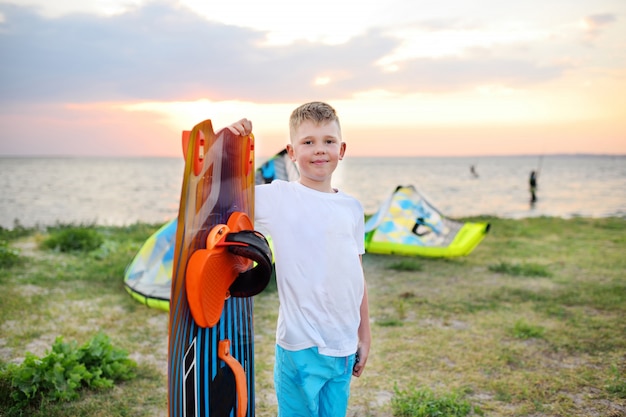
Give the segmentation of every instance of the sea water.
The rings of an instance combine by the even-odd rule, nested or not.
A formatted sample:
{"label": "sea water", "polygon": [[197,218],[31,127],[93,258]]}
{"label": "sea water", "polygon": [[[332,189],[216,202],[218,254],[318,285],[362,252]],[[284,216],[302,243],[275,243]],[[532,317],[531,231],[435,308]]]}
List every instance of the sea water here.
{"label": "sea water", "polygon": [[[626,156],[567,156],[431,157],[381,158],[365,158],[347,157],[340,162],[332,185],[361,200],[366,213],[374,213],[398,185],[413,185],[444,215],[454,218],[485,215],[513,218],[551,216],[567,218],[576,216],[597,217],[613,216],[626,217]],[[17,224],[28,227],[72,223],[77,224],[126,225],[138,222],[163,223],[177,216],[184,164],[181,158],[56,158],[0,157],[0,227],[12,228]],[[532,170],[539,170],[537,202],[531,205],[527,179]],[[470,172],[471,165],[476,169],[477,177]]]}

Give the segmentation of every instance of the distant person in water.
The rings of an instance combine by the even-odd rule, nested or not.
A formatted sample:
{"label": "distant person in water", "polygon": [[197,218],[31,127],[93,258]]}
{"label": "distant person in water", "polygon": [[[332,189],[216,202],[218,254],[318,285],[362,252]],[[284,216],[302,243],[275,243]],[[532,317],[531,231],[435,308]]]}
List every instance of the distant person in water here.
{"label": "distant person in water", "polygon": [[537,185],[537,172],[533,170],[530,174],[529,183],[529,187],[531,195],[531,203],[533,203],[537,201],[536,193]]}
{"label": "distant person in water", "polygon": [[470,167],[470,172],[474,178],[478,178],[478,175],[475,169],[475,167],[476,166],[472,165]]}

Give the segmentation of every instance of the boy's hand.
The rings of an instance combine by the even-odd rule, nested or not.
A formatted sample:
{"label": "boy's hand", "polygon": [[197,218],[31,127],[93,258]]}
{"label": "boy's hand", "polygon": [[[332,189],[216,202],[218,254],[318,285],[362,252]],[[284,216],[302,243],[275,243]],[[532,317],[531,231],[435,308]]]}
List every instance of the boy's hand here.
{"label": "boy's hand", "polygon": [[249,135],[252,131],[252,122],[245,118],[244,118],[227,127],[233,134],[241,136],[245,136]]}
{"label": "boy's hand", "polygon": [[369,347],[365,346],[359,346],[357,353],[357,361],[354,366],[352,374],[356,377],[360,377],[364,370],[369,354]]}

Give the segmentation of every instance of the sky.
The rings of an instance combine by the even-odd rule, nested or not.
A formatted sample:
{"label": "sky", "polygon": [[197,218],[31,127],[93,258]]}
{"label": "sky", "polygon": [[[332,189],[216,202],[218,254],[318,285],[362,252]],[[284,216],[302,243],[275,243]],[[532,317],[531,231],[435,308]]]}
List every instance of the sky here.
{"label": "sky", "polygon": [[360,0],[276,1],[238,0],[218,1],[197,0],[0,0],[0,156],[181,156],[181,131],[210,118],[216,131],[244,117],[252,119],[258,155],[273,155],[288,143],[288,118],[293,109],[304,102],[322,100],[337,108],[348,156],[453,156],[573,153],[626,154],[626,0],[527,0],[523,2],[505,2],[501,0]]}

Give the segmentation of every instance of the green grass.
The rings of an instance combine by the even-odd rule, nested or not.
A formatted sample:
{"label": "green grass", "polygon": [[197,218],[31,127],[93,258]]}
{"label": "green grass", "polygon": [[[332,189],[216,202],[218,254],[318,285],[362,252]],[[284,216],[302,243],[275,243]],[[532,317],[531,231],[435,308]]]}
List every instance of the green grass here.
{"label": "green grass", "polygon": [[62,252],[89,252],[99,248],[104,241],[102,235],[97,231],[95,227],[75,226],[63,226],[49,229],[49,233],[42,243],[44,247]]}
{"label": "green grass", "polygon": [[23,260],[20,256],[20,252],[16,249],[9,246],[8,242],[4,240],[0,240],[0,267],[5,268],[10,268],[21,263]]}
{"label": "green grass", "polygon": [[392,263],[386,268],[396,271],[422,271],[422,265],[415,259],[407,258],[409,259],[402,259]]}
{"label": "green grass", "polygon": [[528,323],[524,320],[518,320],[512,328],[510,332],[514,338],[523,339],[542,338],[545,332],[545,328],[541,326],[533,325]]}
{"label": "green grass", "polygon": [[515,276],[540,277],[549,277],[552,275],[548,269],[544,266],[536,264],[512,264],[505,262],[501,262],[493,265],[489,265],[488,269],[491,271],[510,275]]}
{"label": "green grass", "polygon": [[[5,236],[23,261],[19,265],[0,269],[0,326],[3,330],[0,342],[0,351],[10,353],[0,355],[0,368],[12,363],[22,363],[29,352],[42,358],[60,335],[66,340],[88,340],[97,331],[102,331],[121,349],[127,351],[132,359],[138,358],[137,378],[117,384],[112,390],[82,392],[78,399],[68,402],[45,401],[37,408],[29,409],[25,415],[36,417],[53,416],[156,416],[167,408],[165,363],[167,351],[167,314],[147,308],[132,300],[125,292],[122,279],[125,268],[146,239],[159,226],[139,224],[128,227],[114,228],[76,225],[78,240],[60,232],[70,229],[65,225],[43,231],[35,230],[14,236]],[[46,242],[53,238],[87,242],[85,246],[75,245],[70,251],[63,251],[56,244],[51,251]],[[6,415],[10,404],[0,396],[0,415]],[[101,236],[100,245],[93,245],[83,236]]]}
{"label": "green grass", "polygon": [[[550,218],[519,219],[477,218],[493,225],[483,242],[467,257],[448,259],[414,258],[365,254],[363,261],[368,285],[373,337],[372,351],[363,376],[353,380],[348,416],[383,417],[418,414],[427,406],[445,416],[449,405],[468,416],[618,416],[626,407],[626,233],[626,219]],[[43,242],[71,227],[63,224],[49,229],[0,229],[0,272],[0,367],[23,361],[27,351],[42,357],[59,335],[66,340],[87,340],[99,329],[137,362],[136,378],[118,384],[111,390],[84,390],[76,401],[57,403],[51,402],[29,411],[31,416],[166,416],[167,314],[138,304],[125,292],[122,280],[125,269],[147,237],[161,226],[140,224],[121,228],[81,225],[84,235],[101,237],[100,244],[66,251],[48,249]],[[262,417],[276,414],[272,377],[275,329],[278,302],[274,281],[271,288],[255,298],[256,415]],[[6,387],[0,380],[0,415],[6,415]]]}
{"label": "green grass", "polygon": [[394,397],[391,402],[394,417],[437,417],[441,416],[452,417],[464,417],[470,415],[473,411],[477,415],[482,415],[482,411],[478,408],[474,410],[472,405],[458,393],[445,393],[440,395],[434,394],[430,388],[424,388],[407,390],[403,391],[396,388]]}

